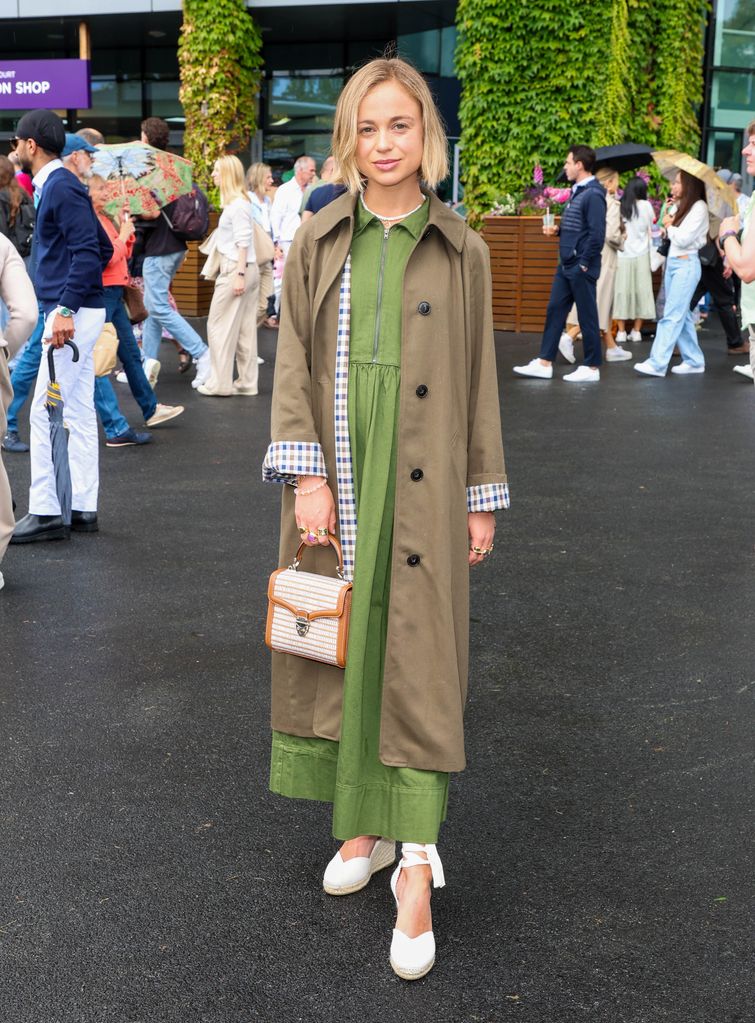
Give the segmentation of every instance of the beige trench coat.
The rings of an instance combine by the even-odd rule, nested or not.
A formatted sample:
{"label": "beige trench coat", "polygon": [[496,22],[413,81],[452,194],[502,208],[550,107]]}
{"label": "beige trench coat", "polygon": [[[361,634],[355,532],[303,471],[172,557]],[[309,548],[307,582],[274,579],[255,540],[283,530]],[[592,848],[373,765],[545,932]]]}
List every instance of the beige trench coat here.
{"label": "beige trench coat", "polygon": [[[463,712],[467,690],[469,594],[467,487],[506,482],[501,434],[491,306],[491,281],[487,246],[459,217],[431,195],[427,228],[411,254],[405,271],[392,578],[382,700],[380,758],[385,765],[454,772],[464,768]],[[346,193],[299,228],[286,263],[272,409],[272,442],[320,443],[329,479],[338,506],[334,435],[334,378],[340,282],[353,231],[354,198]],[[273,653],[272,727],[285,733],[339,740],[343,670],[297,657]],[[295,523],[293,487],[283,486],[279,566],[289,564],[300,540]],[[308,570],[334,575],[332,550],[318,548],[306,553]],[[421,467],[423,478],[415,482],[410,474]]]}

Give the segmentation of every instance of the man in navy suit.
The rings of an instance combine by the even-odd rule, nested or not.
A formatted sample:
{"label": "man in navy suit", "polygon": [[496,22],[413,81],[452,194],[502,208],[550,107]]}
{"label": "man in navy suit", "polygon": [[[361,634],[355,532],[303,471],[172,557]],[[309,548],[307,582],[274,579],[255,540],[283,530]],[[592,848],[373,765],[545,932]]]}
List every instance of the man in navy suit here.
{"label": "man in navy suit", "polygon": [[[98,222],[86,189],[63,165],[59,157],[66,143],[63,121],[51,111],[37,110],[25,114],[18,123],[15,144],[23,170],[32,173],[37,213],[33,254],[35,289],[45,316],[44,342],[55,350],[55,370],[65,405],[65,418],[69,433],[69,459],[72,489],[72,529],[89,532],[97,530],[98,464],[98,437],[94,399],[94,347],[105,321],[105,305],[101,271],[114,254],[109,241],[98,233]],[[11,543],[68,538],[69,532],[61,517],[52,462],[48,418],[45,402],[49,378],[47,348],[42,358],[30,414],[31,440],[31,482],[28,514],[17,523]],[[79,361],[73,362],[71,348],[64,343],[73,339],[79,351]]]}
{"label": "man in navy suit", "polygon": [[522,366],[514,366],[514,372],[521,376],[551,380],[560,338],[570,307],[576,303],[584,348],[584,364],[563,379],[570,383],[599,382],[602,353],[596,293],[596,287],[601,267],[601,254],[605,239],[606,219],[606,192],[593,175],[596,158],[594,150],[584,144],[571,147],[564,165],[565,176],[572,184],[571,198],[562,215],[560,227],[543,227],[545,234],[558,234],[560,262],[553,281],[539,357]]}

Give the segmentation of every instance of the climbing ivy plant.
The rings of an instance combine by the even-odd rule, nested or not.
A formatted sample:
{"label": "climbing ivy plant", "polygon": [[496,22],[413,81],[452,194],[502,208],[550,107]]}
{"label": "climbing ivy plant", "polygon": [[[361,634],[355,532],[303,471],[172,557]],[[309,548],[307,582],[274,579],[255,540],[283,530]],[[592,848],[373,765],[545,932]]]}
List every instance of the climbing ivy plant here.
{"label": "climbing ivy plant", "polygon": [[475,224],[501,195],[519,190],[531,182],[533,165],[542,164],[547,178],[555,178],[570,144],[583,141],[596,146],[628,141],[644,142],[659,148],[680,148],[695,152],[700,141],[696,110],[702,96],[702,63],[707,0],[603,0],[599,3],[564,0],[506,0],[459,0],[457,11],[458,43],[455,66],[462,85],[461,112],[465,201]]}
{"label": "climbing ivy plant", "polygon": [[217,201],[210,179],[214,161],[229,149],[237,149],[245,146],[256,127],[257,100],[260,84],[262,61],[261,54],[262,38],[259,29],[247,11],[245,0],[183,0],[184,15],[179,44],[179,58],[181,85],[179,95],[185,114],[184,154],[193,162],[195,179]]}

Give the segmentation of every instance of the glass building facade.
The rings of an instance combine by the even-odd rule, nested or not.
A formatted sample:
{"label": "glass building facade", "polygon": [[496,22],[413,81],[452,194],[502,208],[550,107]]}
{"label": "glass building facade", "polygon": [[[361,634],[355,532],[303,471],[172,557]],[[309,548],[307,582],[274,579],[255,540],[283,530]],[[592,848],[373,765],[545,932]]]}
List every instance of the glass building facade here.
{"label": "glass building facade", "polygon": [[713,6],[706,50],[706,100],[703,116],[703,159],[714,166],[727,168],[742,173],[745,179],[745,191],[752,191],[753,182],[747,174],[741,154],[745,128],[755,117],[755,0],[718,0]]}
{"label": "glass building facade", "polygon": [[[252,7],[252,14],[262,31],[264,68],[258,115],[259,132],[241,156],[245,164],[261,158],[278,170],[286,170],[300,154],[307,153],[320,162],[328,153],[336,100],[350,70],[393,45],[425,73],[440,106],[452,139],[457,138],[459,87],[453,73],[455,1],[432,0],[410,3],[394,2],[297,6],[284,3]],[[92,106],[87,110],[59,111],[72,131],[87,125],[100,130],[109,142],[138,138],[142,119],[159,115],[171,125],[171,146],[180,152],[183,140],[183,113],[179,98],[178,41],[182,16],[180,10],[125,14],[87,14],[82,10],[91,40]],[[79,56],[79,17],[4,20],[0,15],[0,59],[41,59]],[[0,142],[11,137],[22,111],[0,111]]]}

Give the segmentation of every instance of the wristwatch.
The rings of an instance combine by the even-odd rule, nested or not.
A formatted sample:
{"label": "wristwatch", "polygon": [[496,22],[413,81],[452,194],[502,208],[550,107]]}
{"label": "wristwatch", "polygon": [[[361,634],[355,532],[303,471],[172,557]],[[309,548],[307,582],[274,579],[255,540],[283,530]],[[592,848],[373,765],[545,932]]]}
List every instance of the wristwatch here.
{"label": "wristwatch", "polygon": [[59,315],[65,318],[72,318],[74,314],[68,307],[62,306],[58,306],[56,312]]}
{"label": "wristwatch", "polygon": [[723,248],[726,240],[731,237],[738,237],[738,232],[733,230],[729,230],[719,237],[719,245]]}

